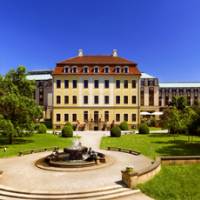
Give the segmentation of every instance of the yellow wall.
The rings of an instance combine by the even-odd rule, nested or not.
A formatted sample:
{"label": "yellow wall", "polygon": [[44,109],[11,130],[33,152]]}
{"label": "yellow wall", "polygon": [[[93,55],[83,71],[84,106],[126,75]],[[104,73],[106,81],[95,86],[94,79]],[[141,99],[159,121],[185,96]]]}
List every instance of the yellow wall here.
{"label": "yellow wall", "polygon": [[[109,123],[116,119],[116,113],[120,113],[120,120],[123,121],[125,113],[129,115],[128,122],[130,124],[138,124],[139,120],[139,78],[135,76],[129,75],[120,75],[116,76],[102,75],[89,75],[91,76],[83,75],[56,75],[53,79],[53,125],[54,127],[65,124],[64,117],[64,113],[69,114],[69,121],[72,122],[72,113],[77,114],[77,119],[81,124],[83,121],[83,112],[88,110],[89,121],[94,118],[94,111],[99,111],[99,117],[104,122],[104,112],[109,111]],[[87,105],[83,104],[83,95],[87,95],[89,101]],[[108,95],[110,101],[108,105],[104,104],[104,95]],[[89,80],[88,88],[83,88],[83,80]],[[61,114],[61,121],[56,123],[56,116],[57,112]],[[109,80],[110,84],[108,89],[104,87],[104,80]],[[61,80],[61,89],[56,88],[56,80]],[[56,104],[56,97],[57,95],[61,96],[61,104]],[[64,97],[65,95],[69,96],[69,104],[64,104]],[[73,95],[77,96],[77,104],[72,104],[72,97]],[[95,95],[99,96],[99,104],[94,104],[94,97]],[[99,88],[95,89],[94,86],[94,80],[99,80]],[[69,88],[64,88],[64,80],[69,80]],[[72,80],[77,80],[77,88],[72,88]],[[116,88],[116,80],[121,80],[120,89]],[[128,89],[124,88],[124,80],[129,80]],[[129,104],[124,104],[124,95],[128,96]],[[132,122],[132,114],[135,113],[137,118],[135,122]],[[120,96],[120,104],[116,104],[116,95]],[[132,80],[136,80],[136,88],[132,88]],[[132,104],[132,96],[136,96],[136,104]]]}

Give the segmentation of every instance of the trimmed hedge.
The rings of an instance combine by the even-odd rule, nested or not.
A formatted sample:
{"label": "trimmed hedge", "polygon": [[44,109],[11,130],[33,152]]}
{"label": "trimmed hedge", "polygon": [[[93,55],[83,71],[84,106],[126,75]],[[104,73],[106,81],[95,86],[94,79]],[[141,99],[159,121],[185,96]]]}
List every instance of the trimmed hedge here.
{"label": "trimmed hedge", "polygon": [[37,128],[37,132],[41,134],[44,133],[48,132],[47,131],[47,128],[45,124],[41,123],[42,124],[39,124]]}
{"label": "trimmed hedge", "polygon": [[113,137],[120,137],[121,135],[121,128],[120,130],[119,126],[114,126],[110,131],[110,136]]}
{"label": "trimmed hedge", "polygon": [[65,126],[62,130],[62,137],[73,137],[73,130],[72,126],[68,125],[69,126]]}
{"label": "trimmed hedge", "polygon": [[128,124],[125,120],[124,122],[121,122],[119,126],[121,130],[129,130]]}
{"label": "trimmed hedge", "polygon": [[142,123],[139,127],[139,134],[149,134],[150,130],[149,132],[149,128],[147,124],[146,123]]}

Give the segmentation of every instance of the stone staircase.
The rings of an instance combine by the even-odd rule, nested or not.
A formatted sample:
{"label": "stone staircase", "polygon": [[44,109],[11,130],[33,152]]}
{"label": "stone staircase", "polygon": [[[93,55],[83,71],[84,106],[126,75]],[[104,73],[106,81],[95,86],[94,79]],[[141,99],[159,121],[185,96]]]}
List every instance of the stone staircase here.
{"label": "stone staircase", "polygon": [[107,187],[89,191],[62,193],[34,192],[27,192],[19,191],[3,187],[0,187],[0,199],[3,200],[31,200],[85,200],[83,199],[90,200],[105,200],[121,198],[130,196],[131,198],[135,194],[141,193],[140,192],[140,190],[132,190],[128,188],[124,187],[120,185],[116,185],[116,186]]}

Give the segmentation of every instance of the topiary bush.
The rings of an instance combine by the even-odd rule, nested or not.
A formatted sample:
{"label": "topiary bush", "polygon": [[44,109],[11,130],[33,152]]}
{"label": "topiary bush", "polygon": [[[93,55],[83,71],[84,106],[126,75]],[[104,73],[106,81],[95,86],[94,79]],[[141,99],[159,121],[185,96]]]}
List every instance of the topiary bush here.
{"label": "topiary bush", "polygon": [[62,130],[62,137],[73,137],[73,130],[72,126],[68,125],[69,126],[65,126]]}
{"label": "topiary bush", "polygon": [[42,123],[38,125],[37,128],[37,132],[41,134],[44,133],[45,133],[47,132],[47,128],[45,124]]}
{"label": "topiary bush", "polygon": [[73,129],[73,125],[69,122],[66,122],[65,126],[71,126]]}
{"label": "topiary bush", "polygon": [[119,126],[121,130],[129,130],[128,124],[125,120],[124,122],[121,122]]}
{"label": "topiary bush", "polygon": [[120,130],[119,126],[114,126],[110,131],[110,136],[113,137],[120,137],[121,135],[121,128]]}
{"label": "topiary bush", "polygon": [[139,134],[149,134],[149,128],[147,124],[146,123],[142,123],[139,127]]}

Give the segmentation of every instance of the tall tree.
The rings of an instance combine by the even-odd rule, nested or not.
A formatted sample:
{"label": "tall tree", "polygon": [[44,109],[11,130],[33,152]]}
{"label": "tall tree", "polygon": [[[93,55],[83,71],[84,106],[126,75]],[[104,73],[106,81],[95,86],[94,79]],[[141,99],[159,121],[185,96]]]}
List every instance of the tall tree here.
{"label": "tall tree", "polygon": [[0,76],[0,129],[3,130],[4,134],[8,136],[9,140],[9,144],[13,142],[13,136],[19,136],[23,134],[30,134],[33,130],[34,123],[41,118],[42,114],[42,110],[36,103],[33,97],[33,93],[35,85],[33,81],[26,80],[26,68],[20,65],[15,72],[15,70],[11,70],[7,73],[5,77]]}

